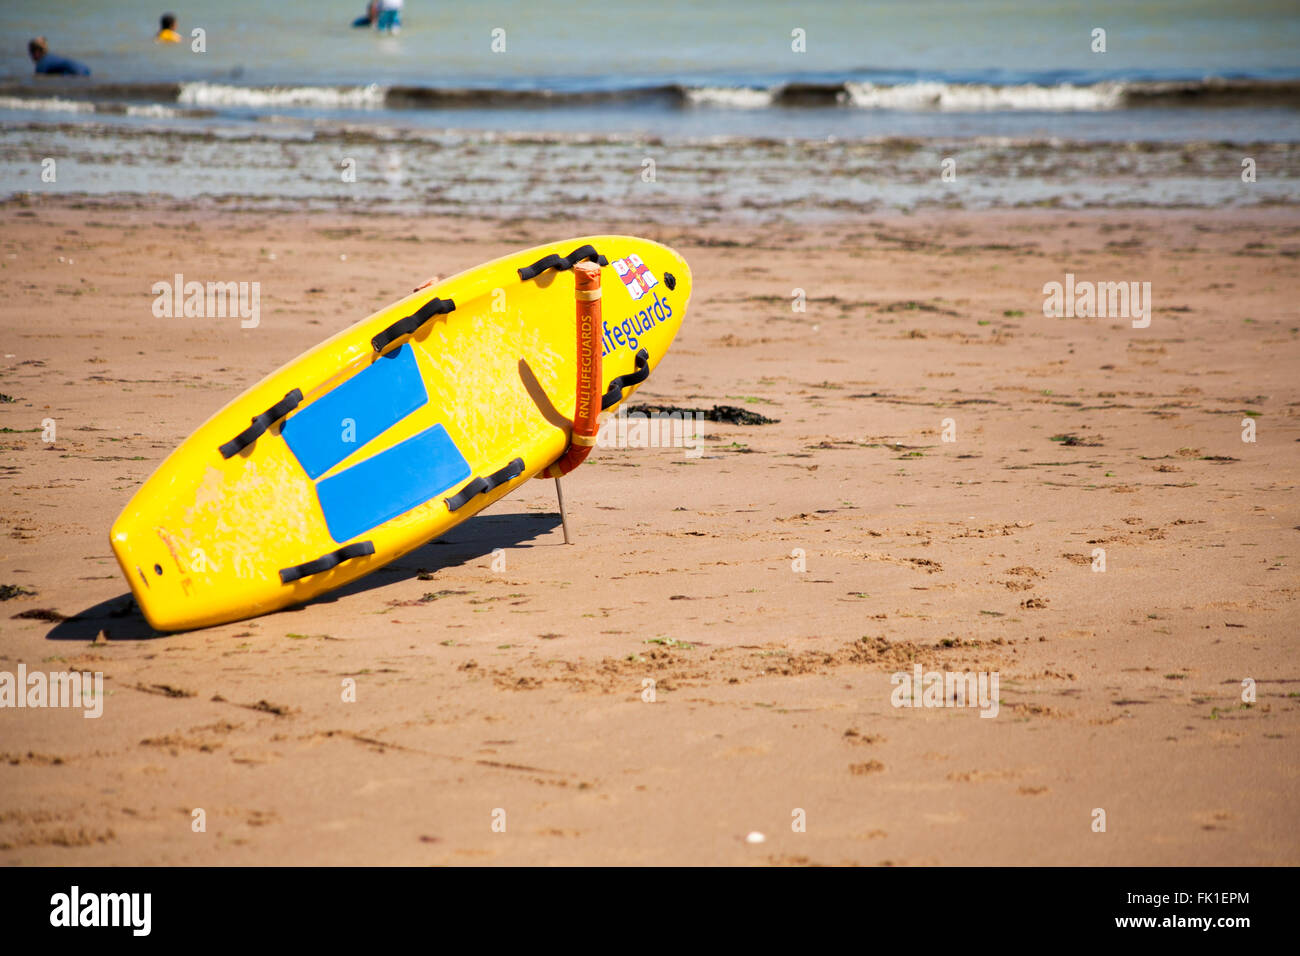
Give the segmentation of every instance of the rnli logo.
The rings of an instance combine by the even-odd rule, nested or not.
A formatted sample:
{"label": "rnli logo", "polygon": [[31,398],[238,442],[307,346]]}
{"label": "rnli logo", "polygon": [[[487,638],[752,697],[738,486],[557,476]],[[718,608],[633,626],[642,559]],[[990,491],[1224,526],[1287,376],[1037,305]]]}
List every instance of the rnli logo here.
{"label": "rnli logo", "polygon": [[615,260],[611,263],[616,273],[622,280],[633,301],[638,301],[653,288],[658,285],[658,280],[638,255],[633,254],[621,259]]}

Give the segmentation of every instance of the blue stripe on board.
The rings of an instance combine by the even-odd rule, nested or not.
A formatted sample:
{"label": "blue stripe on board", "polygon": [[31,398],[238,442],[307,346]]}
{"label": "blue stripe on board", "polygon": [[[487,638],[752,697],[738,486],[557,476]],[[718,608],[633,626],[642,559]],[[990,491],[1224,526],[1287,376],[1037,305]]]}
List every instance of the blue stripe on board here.
{"label": "blue stripe on board", "polygon": [[283,426],[282,436],[308,475],[315,479],[353,452],[426,403],[428,395],[412,349],[404,344],[290,417]]}
{"label": "blue stripe on board", "polygon": [[404,441],[317,484],[318,497],[331,534],[336,542],[344,542],[410,510],[469,478],[472,470],[441,424],[435,426]]}

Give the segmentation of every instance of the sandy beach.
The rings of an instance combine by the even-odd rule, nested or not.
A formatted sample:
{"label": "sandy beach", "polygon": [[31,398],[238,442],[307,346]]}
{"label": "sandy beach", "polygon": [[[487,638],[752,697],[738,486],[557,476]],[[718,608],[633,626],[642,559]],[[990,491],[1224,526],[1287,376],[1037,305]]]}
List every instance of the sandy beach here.
{"label": "sandy beach", "polygon": [[[7,864],[860,864],[865,865],[1300,864],[1300,664],[1296,649],[1300,450],[1300,225],[1288,207],[1207,211],[1035,209],[864,217],[825,225],[662,225],[612,219],[477,222],[416,216],[239,212],[213,205],[25,198],[0,206],[0,476],[4,483],[0,555],[0,670],[103,672],[103,717],[65,708],[0,711],[0,862]],[[700,456],[674,448],[601,448],[564,484],[575,544],[563,544],[552,484],[537,480],[452,533],[328,600],[254,620],[178,635],[155,635],[136,611],[109,548],[107,528],[145,477],[203,420],[264,374],[418,285],[541,241],[623,231],[669,243],[691,262],[697,288],[676,344],[635,401],[702,409],[731,404],[778,420],[761,426],[705,422]],[[173,277],[261,282],[261,320],[154,318],[150,284]],[[1069,274],[1080,280],[1151,282],[1151,321],[1044,316],[1044,286]],[[894,707],[892,675],[923,670],[997,673],[997,716],[969,707]]]}

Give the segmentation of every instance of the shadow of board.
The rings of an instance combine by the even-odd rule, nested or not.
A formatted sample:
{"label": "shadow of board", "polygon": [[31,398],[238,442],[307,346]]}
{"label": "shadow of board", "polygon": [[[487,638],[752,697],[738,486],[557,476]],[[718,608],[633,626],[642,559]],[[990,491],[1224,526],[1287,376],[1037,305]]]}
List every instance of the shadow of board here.
{"label": "shadow of board", "polygon": [[[489,555],[497,548],[533,547],[536,541],[561,525],[559,513],[536,514],[478,515],[394,562],[338,589],[274,613],[290,613],[310,606],[333,602],[342,597],[362,593],[415,577],[422,573],[432,573]],[[139,640],[168,636],[150,627],[129,592],[83,610],[57,623],[46,635],[47,640],[92,641],[101,629],[108,629],[112,640]]]}

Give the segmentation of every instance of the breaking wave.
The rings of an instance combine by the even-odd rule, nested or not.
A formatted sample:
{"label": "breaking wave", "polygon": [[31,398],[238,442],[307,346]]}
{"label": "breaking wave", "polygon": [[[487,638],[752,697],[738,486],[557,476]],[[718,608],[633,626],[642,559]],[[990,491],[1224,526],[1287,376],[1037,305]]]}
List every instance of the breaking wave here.
{"label": "breaking wave", "polygon": [[226,108],[265,109],[293,107],[322,110],[347,109],[515,109],[600,106],[628,107],[647,104],[684,109],[754,110],[773,108],[854,108],[868,110],[919,112],[1070,112],[1162,107],[1261,106],[1300,108],[1300,79],[1207,79],[1189,80],[1108,80],[1091,83],[996,83],[925,79],[897,82],[852,79],[822,82],[797,81],[746,85],[665,83],[628,87],[593,85],[584,89],[356,85],[348,86],[250,86],[202,81],[173,84],[77,84],[61,88],[57,96],[26,83],[0,84],[0,109],[74,113],[124,108],[121,104],[168,104],[219,111]]}

